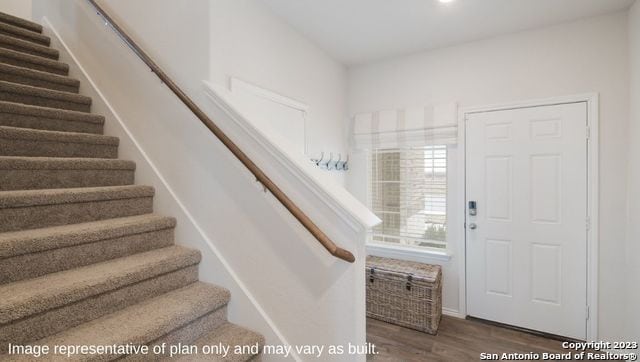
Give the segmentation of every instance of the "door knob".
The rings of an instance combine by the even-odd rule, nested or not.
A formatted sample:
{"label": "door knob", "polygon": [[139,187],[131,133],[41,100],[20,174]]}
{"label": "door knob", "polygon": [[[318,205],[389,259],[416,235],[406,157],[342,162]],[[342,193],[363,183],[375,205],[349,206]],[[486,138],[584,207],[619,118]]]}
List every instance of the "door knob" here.
{"label": "door knob", "polygon": [[469,229],[474,230],[478,227],[477,226],[475,223],[470,223],[469,225]]}

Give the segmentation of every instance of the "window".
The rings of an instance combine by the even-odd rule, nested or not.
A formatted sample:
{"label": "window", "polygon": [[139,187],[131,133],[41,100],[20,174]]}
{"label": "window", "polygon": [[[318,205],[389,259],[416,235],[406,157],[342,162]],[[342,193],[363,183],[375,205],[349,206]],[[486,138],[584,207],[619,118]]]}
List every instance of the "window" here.
{"label": "window", "polygon": [[372,234],[372,242],[399,244],[407,246],[445,249],[446,245],[447,193],[447,145],[435,145],[425,147],[401,149],[375,149],[371,154],[369,173],[370,186],[369,191],[369,200],[371,209],[383,222],[374,228]]}

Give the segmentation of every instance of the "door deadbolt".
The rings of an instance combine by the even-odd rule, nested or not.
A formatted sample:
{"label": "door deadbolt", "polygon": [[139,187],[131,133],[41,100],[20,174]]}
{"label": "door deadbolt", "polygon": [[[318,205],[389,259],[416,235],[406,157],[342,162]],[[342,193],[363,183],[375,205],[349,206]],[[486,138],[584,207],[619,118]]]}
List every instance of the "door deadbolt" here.
{"label": "door deadbolt", "polygon": [[468,204],[468,211],[469,215],[474,216],[478,215],[477,214],[477,205],[476,201],[469,201]]}

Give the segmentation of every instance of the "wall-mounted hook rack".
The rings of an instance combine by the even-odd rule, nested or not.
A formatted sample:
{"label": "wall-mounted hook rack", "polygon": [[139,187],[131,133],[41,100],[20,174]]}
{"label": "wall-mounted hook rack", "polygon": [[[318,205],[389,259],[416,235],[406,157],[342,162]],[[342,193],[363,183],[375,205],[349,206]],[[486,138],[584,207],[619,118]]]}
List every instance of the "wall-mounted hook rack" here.
{"label": "wall-mounted hook rack", "polygon": [[328,159],[325,159],[325,153],[323,150],[319,158],[311,158],[310,160],[317,166],[324,170],[331,171],[345,171],[349,169],[348,165],[349,161],[349,156],[348,153],[343,161],[343,157],[341,153],[337,153],[337,160],[334,160],[334,153],[330,151]]}

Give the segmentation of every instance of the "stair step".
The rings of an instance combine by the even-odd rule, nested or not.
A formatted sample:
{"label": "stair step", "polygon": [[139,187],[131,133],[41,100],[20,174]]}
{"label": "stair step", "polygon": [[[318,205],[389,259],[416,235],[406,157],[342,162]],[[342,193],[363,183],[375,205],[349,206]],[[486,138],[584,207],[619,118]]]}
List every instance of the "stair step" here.
{"label": "stair step", "polygon": [[38,106],[86,112],[90,111],[92,101],[90,97],[85,96],[73,93],[54,90],[3,81],[0,81],[0,100],[9,102],[20,103]]}
{"label": "stair step", "polygon": [[51,42],[49,37],[40,33],[25,29],[21,27],[1,22],[0,23],[0,34],[11,36],[22,40],[49,47]]}
{"label": "stair step", "polygon": [[34,32],[41,33],[43,29],[41,25],[34,22],[11,15],[6,13],[0,12],[0,22],[20,27]]}
{"label": "stair step", "polygon": [[4,361],[2,353],[6,353],[8,343],[19,344],[25,344],[60,332],[122,309],[140,302],[188,285],[198,280],[198,265],[194,265],[168,273],[106,293],[71,304],[64,307],[28,317],[0,327],[0,360]]}
{"label": "stair step", "polygon": [[43,228],[53,226],[72,224],[152,213],[154,191],[153,187],[132,185],[123,186],[41,190],[15,191],[0,191],[0,232]]}
{"label": "stair step", "polygon": [[172,246],[164,248],[70,270],[54,273],[33,279],[21,281],[0,286],[0,295],[4,295],[0,302],[0,325],[8,323],[25,317],[69,304],[131,284],[199,263],[200,259],[199,251],[177,246]]}
{"label": "stair step", "polygon": [[[202,351],[202,347],[206,345],[211,346],[223,345],[224,346],[230,346],[230,350],[227,356],[211,354],[208,355],[200,354],[196,356],[183,356],[171,360],[177,361],[215,361],[238,362],[242,362],[250,360],[259,354],[265,342],[263,336],[259,334],[236,325],[227,322],[193,343],[198,346],[199,351]],[[253,346],[257,344],[259,346],[258,350],[258,354],[251,353],[251,351],[245,351],[249,353],[234,354],[233,352],[237,345],[241,350],[243,346]]]}
{"label": "stair step", "polygon": [[[105,315],[148,299],[194,283],[197,279],[197,265],[201,259],[198,251],[175,246],[164,248],[88,266],[51,274],[41,277],[0,286],[0,291],[4,297],[0,302],[0,347],[6,351],[6,342],[22,343],[45,337]],[[156,313],[162,310],[155,309],[148,312]],[[20,329],[25,332],[16,334]],[[71,324],[65,319],[71,319]]]}
{"label": "stair step", "polygon": [[113,158],[117,158],[119,139],[115,137],[100,135],[81,133],[38,130],[12,127],[0,126],[0,156],[59,157]]}
{"label": "stair step", "polygon": [[28,68],[65,76],[68,75],[69,69],[68,64],[64,63],[48,58],[25,53],[0,47],[0,63],[3,63]]}
{"label": "stair step", "polygon": [[69,188],[128,185],[134,184],[135,163],[131,161],[109,159],[34,157],[5,156],[0,156],[0,191]]}
{"label": "stair step", "polygon": [[[226,318],[226,305],[229,299],[229,292],[225,289],[199,282],[197,282],[177,290],[172,291],[124,309],[43,339],[36,341],[35,344],[52,346],[59,345],[125,345],[129,343],[135,345],[145,345],[152,344],[156,341],[176,339],[176,335],[187,338],[182,340],[187,344],[189,339],[196,340],[203,332],[198,328],[202,320],[218,320],[217,325],[222,325]],[[119,355],[102,355],[93,357],[101,360],[110,360],[127,356]],[[31,356],[9,356],[9,361],[30,360]],[[153,359],[153,356],[130,356],[133,360],[148,359]],[[87,356],[75,356],[75,360],[82,357],[87,360]],[[210,322],[210,327],[215,328],[216,323]]]}
{"label": "stair step", "polygon": [[154,214],[143,215],[30,230],[9,232],[0,234],[0,284],[8,283],[83,266],[172,245],[174,238],[175,219]]}
{"label": "stair step", "polygon": [[26,105],[18,103],[6,102],[0,101],[0,126],[7,126],[21,128],[26,128],[46,130],[98,134],[102,134],[105,117],[89,113]]}
{"label": "stair step", "polygon": [[10,35],[2,34],[2,25],[0,22],[0,48],[7,49],[35,56],[43,57],[48,59],[55,60],[59,60],[59,52],[55,49],[29,41],[20,39]]}
{"label": "stair step", "polygon": [[20,231],[9,232],[0,234],[0,258],[8,258],[33,253],[39,253],[62,248],[95,243],[100,241],[111,240],[131,235],[139,235],[151,232],[173,229],[176,225],[175,218],[162,216],[157,214],[146,214],[134,216],[110,219],[91,222]]}
{"label": "stair step", "polygon": [[19,84],[71,93],[78,93],[80,82],[76,79],[68,77],[21,67],[0,63],[0,81],[4,81]]}

